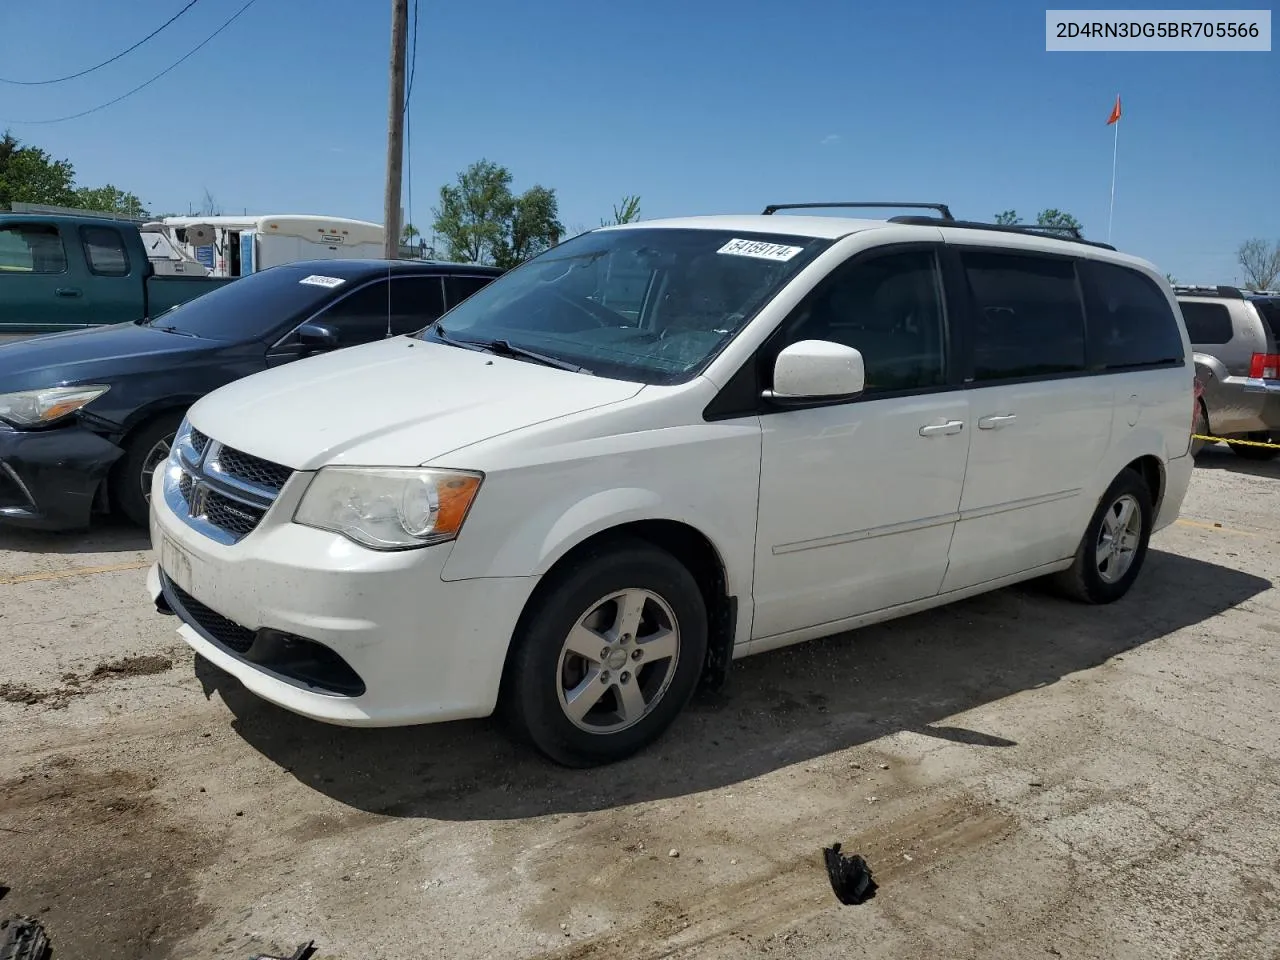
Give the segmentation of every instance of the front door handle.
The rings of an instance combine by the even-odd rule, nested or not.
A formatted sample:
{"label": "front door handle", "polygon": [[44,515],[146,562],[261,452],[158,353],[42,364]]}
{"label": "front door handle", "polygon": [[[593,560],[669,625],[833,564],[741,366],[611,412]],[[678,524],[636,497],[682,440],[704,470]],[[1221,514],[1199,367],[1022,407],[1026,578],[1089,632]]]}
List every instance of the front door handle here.
{"label": "front door handle", "polygon": [[922,437],[929,437],[945,435],[953,435],[961,432],[964,425],[962,421],[955,420],[951,420],[944,423],[926,425],[921,427],[919,432]]}
{"label": "front door handle", "polygon": [[64,288],[56,288],[55,293],[58,297],[74,298],[82,296],[82,291],[77,288],[62,287]]}
{"label": "front door handle", "polygon": [[1016,420],[1016,415],[994,415],[981,418],[978,421],[979,428],[984,430],[999,429],[1012,423]]}

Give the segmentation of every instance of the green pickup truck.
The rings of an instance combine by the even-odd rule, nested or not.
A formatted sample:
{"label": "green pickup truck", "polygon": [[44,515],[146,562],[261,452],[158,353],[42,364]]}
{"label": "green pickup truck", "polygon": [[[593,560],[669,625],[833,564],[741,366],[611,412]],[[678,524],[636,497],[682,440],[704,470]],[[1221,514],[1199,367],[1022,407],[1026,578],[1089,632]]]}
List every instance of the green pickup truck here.
{"label": "green pickup truck", "polygon": [[35,334],[131,321],[156,316],[177,304],[186,302],[235,279],[197,276],[157,276],[135,223],[89,216],[0,214],[0,338],[7,334]]}

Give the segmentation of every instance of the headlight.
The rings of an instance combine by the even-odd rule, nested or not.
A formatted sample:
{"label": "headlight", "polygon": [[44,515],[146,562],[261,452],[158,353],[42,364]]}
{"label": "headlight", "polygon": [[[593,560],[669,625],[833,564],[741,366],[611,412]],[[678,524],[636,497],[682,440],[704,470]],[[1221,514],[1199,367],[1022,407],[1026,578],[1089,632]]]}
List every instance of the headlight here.
{"label": "headlight", "polygon": [[0,395],[0,419],[19,427],[25,427],[49,424],[79,409],[108,391],[108,385],[81,385],[56,387]]}
{"label": "headlight", "polygon": [[445,542],[456,537],[482,481],[483,474],[419,468],[324,467],[313,477],[294,515],[295,523],[339,533],[362,545],[377,550],[399,550]]}

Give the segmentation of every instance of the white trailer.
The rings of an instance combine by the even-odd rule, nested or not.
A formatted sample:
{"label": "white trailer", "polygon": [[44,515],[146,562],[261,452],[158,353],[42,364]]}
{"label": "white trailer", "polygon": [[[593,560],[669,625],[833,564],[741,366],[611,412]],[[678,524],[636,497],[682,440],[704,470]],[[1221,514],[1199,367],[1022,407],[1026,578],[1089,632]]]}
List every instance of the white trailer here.
{"label": "white trailer", "polygon": [[312,215],[275,215],[265,216],[168,217],[161,221],[181,251],[205,265],[213,277],[240,277],[277,265],[309,259],[380,258],[383,254],[383,226],[372,222]]}

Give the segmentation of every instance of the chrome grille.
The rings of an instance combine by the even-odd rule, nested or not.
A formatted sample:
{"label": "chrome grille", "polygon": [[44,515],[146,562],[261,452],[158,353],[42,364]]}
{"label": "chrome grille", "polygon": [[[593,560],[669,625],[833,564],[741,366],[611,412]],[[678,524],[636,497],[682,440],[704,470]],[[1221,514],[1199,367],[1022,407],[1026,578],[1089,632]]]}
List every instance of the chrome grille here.
{"label": "chrome grille", "polygon": [[171,509],[191,527],[221,543],[234,545],[256,529],[293,473],[292,469],[244,452],[227,447],[193,428],[181,429],[175,442],[164,484],[165,499]]}

